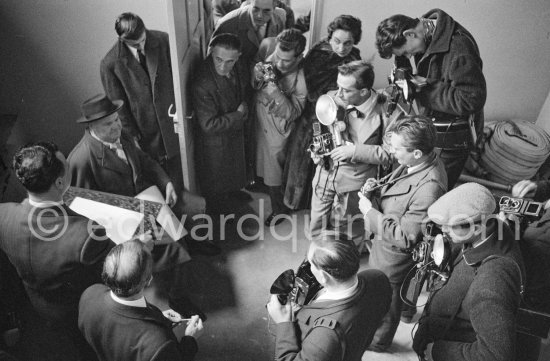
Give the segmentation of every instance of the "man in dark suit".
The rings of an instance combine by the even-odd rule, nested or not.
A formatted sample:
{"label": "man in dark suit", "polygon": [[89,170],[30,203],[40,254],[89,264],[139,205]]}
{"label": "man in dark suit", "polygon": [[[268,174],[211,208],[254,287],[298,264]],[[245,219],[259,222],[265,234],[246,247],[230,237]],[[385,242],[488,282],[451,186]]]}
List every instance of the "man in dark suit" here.
{"label": "man in dark suit", "polygon": [[0,205],[0,247],[17,270],[37,317],[33,325],[26,329],[31,331],[35,326],[44,330],[37,339],[33,339],[32,347],[36,347],[35,357],[39,356],[41,360],[74,360],[83,357],[82,340],[77,328],[78,301],[83,291],[92,284],[100,281],[101,268],[103,260],[114,244],[106,237],[104,229],[85,217],[74,212],[63,203],[63,196],[70,185],[71,175],[67,161],[53,143],[38,143],[23,147],[16,153],[13,163],[16,176],[28,192],[28,198],[21,203],[6,203]]}
{"label": "man in dark suit", "polygon": [[173,120],[168,116],[168,110],[171,104],[175,104],[168,34],[163,32],[146,29],[142,19],[133,13],[123,13],[116,18],[115,27],[118,36],[118,40],[101,61],[100,70],[102,83],[106,94],[111,100],[123,100],[124,102],[119,112],[122,127],[139,146],[156,161],[160,163],[163,168],[169,175],[177,189],[183,188],[183,181],[178,137],[174,130]]}
{"label": "man in dark suit", "polygon": [[[119,100],[111,101],[105,96],[100,94],[85,101],[82,106],[83,117],[76,121],[89,125],[82,139],[71,152],[68,158],[74,186],[130,196],[134,196],[152,185],[156,185],[160,190],[164,191],[167,204],[181,210],[182,206],[177,204],[178,196],[170,179],[157,162],[152,159],[135,145],[131,138],[123,131],[118,113],[124,103]],[[181,297],[183,277],[183,264],[189,261],[190,257],[186,249],[178,242],[171,242],[167,244],[156,244],[152,252],[155,260],[155,272],[162,272],[166,277],[156,277],[159,279],[168,277],[173,278],[171,292],[171,301]],[[209,240],[198,242],[188,234],[185,238],[185,242],[191,251],[212,255],[220,252],[219,247]]]}
{"label": "man in dark suit", "polygon": [[195,338],[202,333],[202,322],[198,315],[192,316],[185,330],[185,335],[178,341],[172,329],[173,325],[185,322],[177,312],[170,310],[162,312],[144,299],[143,290],[152,281],[152,257],[148,250],[138,241],[129,241],[116,246],[106,257],[102,275],[105,285],[96,284],[88,288],[83,294],[80,301],[78,324],[86,340],[92,347],[101,361],[124,361],[193,360],[198,348]]}
{"label": "man in dark suit", "polygon": [[[400,165],[389,177],[388,181],[378,194],[372,196],[372,200],[377,206],[373,207],[370,200],[360,193],[359,208],[364,215],[365,227],[372,235],[372,247],[369,262],[370,266],[381,270],[388,276],[393,291],[391,308],[377,332],[370,347],[372,351],[382,352],[391,346],[399,321],[403,303],[400,296],[400,289],[407,273],[415,265],[409,251],[422,239],[421,225],[426,219],[428,207],[447,191],[447,177],[443,164],[434,152],[435,128],[430,119],[422,116],[415,116],[400,119],[391,127],[391,140],[388,148],[393,157]],[[372,178],[367,180],[365,187],[370,188],[376,182]]]}

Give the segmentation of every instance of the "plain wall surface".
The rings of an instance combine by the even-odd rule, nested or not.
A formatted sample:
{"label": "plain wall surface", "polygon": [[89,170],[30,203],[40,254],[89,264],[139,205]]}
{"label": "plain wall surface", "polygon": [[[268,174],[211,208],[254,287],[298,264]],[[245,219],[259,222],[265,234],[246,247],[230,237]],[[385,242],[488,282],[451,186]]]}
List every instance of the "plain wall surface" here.
{"label": "plain wall surface", "polygon": [[317,18],[318,22],[315,31],[315,39],[325,38],[327,25],[339,14],[350,14],[362,19],[363,38],[358,46],[364,59],[372,60],[376,74],[375,88],[387,87],[387,77],[394,59],[381,59],[374,45],[376,29],[380,21],[395,14],[402,14],[413,17],[419,17],[434,8],[441,8],[472,33],[480,49],[488,91],[485,113],[486,120],[523,119],[535,122],[550,90],[550,0],[544,0],[437,0],[317,0],[320,11]]}
{"label": "plain wall surface", "polygon": [[117,37],[114,27],[115,18],[122,12],[130,11],[140,15],[148,28],[168,31],[166,1],[159,0],[0,0],[0,73],[0,109],[2,113],[18,114],[19,118],[14,130],[11,142],[18,146],[28,141],[45,140],[54,140],[67,155],[83,134],[84,126],[75,124],[75,120],[81,116],[80,103],[98,93],[103,93],[99,71],[100,61],[115,42]]}

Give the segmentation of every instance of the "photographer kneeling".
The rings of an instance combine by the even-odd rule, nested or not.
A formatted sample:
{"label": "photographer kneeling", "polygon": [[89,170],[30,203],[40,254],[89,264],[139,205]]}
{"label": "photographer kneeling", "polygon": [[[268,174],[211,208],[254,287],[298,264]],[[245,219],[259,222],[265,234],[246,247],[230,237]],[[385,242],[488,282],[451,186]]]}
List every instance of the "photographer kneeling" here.
{"label": "photographer kneeling", "polygon": [[307,259],[311,265],[311,271],[317,280],[323,287],[309,303],[300,308],[291,302],[282,305],[274,294],[267,305],[268,313],[276,324],[276,351],[275,360],[307,360],[326,361],[333,360],[360,361],[365,348],[369,345],[378,326],[389,307],[391,299],[391,290],[387,277],[380,271],[371,269],[358,273],[360,258],[356,246],[341,233],[325,230],[312,240],[307,255]]}
{"label": "photographer kneeling", "polygon": [[461,247],[453,247],[452,260],[453,270],[445,285],[431,294],[414,337],[413,348],[418,355],[428,360],[497,360],[501,361],[525,360],[525,355],[516,358],[516,350],[521,350],[517,342],[516,325],[516,317],[521,298],[521,291],[525,278],[524,266],[518,243],[509,227],[493,215],[496,207],[495,199],[488,189],[476,183],[466,183],[454,189],[437,200],[428,210],[428,217],[440,227],[445,237]]}

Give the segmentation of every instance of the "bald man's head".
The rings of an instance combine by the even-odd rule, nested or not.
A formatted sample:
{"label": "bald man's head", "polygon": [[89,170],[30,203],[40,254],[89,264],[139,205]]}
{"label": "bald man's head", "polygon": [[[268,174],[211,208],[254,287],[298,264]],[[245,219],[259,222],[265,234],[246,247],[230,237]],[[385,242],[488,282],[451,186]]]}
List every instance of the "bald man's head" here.
{"label": "bald man's head", "polygon": [[150,253],[143,243],[137,240],[122,243],[116,246],[110,251],[105,260],[102,276],[103,281],[113,292],[118,297],[128,298],[137,294],[143,290],[147,285],[151,278],[152,272],[152,257]]}

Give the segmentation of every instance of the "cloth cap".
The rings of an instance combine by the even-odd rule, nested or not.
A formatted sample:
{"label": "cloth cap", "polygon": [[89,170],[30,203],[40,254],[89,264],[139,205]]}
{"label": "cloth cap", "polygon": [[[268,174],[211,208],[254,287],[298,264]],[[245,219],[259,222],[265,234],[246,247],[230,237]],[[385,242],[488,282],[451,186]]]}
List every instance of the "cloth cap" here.
{"label": "cloth cap", "polygon": [[495,212],[496,206],[495,198],[487,188],[477,183],[466,183],[459,186],[442,196],[428,208],[428,217],[438,225],[455,226],[479,221]]}
{"label": "cloth cap", "polygon": [[85,101],[81,106],[83,117],[80,118],[75,122],[80,123],[85,123],[90,122],[104,118],[110,115],[119,110],[122,106],[124,102],[121,100],[116,100],[112,101],[107,98],[104,94],[99,94]]}

